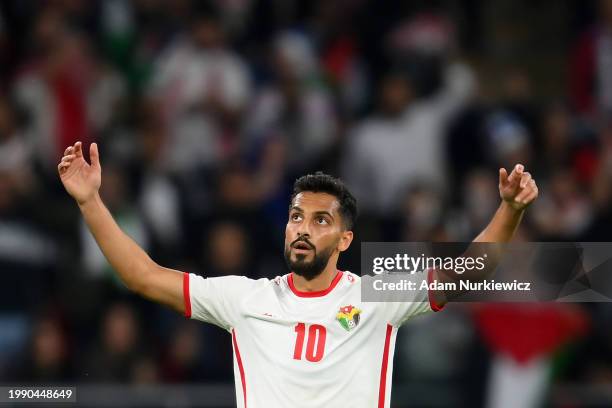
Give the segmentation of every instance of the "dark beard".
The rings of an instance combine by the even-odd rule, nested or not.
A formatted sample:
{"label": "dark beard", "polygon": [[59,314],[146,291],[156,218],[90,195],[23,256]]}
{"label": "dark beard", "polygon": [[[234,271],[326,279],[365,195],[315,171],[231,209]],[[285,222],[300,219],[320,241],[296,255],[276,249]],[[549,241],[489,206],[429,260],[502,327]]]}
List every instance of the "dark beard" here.
{"label": "dark beard", "polygon": [[333,251],[333,247],[328,248],[319,253],[316,249],[312,249],[315,251],[314,258],[311,262],[304,261],[305,255],[298,255],[298,261],[291,261],[290,245],[285,250],[284,254],[286,263],[290,271],[304,278],[308,281],[310,281],[320,275],[325,268]]}

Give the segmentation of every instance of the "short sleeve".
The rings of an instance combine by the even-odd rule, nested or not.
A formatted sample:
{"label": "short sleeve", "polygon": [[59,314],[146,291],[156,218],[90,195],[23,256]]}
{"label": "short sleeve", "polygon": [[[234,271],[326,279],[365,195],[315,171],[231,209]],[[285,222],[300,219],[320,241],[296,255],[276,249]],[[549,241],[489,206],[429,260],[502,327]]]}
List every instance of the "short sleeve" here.
{"label": "short sleeve", "polygon": [[206,278],[190,273],[184,273],[183,292],[185,304],[185,317],[198,320],[216,325],[229,331],[235,325],[240,315],[240,308],[241,300],[245,298],[252,289],[256,281],[240,276],[229,276]]}
{"label": "short sleeve", "polygon": [[[437,312],[443,309],[443,306],[437,305],[430,290],[425,289],[414,292],[414,297],[412,301],[408,302],[386,302],[385,305],[388,321],[393,327],[399,327],[411,318],[424,314],[432,312]],[[427,279],[428,283],[431,283],[433,279],[433,270],[427,270]]]}

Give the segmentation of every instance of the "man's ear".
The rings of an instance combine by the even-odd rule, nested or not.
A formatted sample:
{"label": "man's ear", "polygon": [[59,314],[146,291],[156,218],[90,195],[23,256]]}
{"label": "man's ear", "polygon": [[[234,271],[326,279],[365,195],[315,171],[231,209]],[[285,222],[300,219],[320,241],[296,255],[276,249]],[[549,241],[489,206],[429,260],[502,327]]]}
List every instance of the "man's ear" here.
{"label": "man's ear", "polygon": [[344,231],[341,237],[337,249],[341,252],[342,252],[348,249],[352,241],[354,236],[352,231]]}

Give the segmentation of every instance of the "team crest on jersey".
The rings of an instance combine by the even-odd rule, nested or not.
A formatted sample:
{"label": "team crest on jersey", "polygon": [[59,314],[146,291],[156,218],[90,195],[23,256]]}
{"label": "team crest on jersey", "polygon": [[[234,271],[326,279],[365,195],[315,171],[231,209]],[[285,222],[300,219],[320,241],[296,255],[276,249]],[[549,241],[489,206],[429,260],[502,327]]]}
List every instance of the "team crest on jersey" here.
{"label": "team crest on jersey", "polygon": [[346,306],[341,306],[337,314],[336,318],[340,324],[345,330],[349,331],[356,327],[359,323],[361,310],[351,305]]}

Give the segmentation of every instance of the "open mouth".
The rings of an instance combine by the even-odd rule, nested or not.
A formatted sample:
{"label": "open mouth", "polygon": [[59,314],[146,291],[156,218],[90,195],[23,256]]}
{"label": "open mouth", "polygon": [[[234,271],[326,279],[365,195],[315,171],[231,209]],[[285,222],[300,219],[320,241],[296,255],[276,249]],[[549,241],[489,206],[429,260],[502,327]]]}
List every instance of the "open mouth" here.
{"label": "open mouth", "polygon": [[296,252],[309,251],[313,249],[312,247],[305,242],[301,241],[296,243],[292,246],[295,251],[296,249]]}

